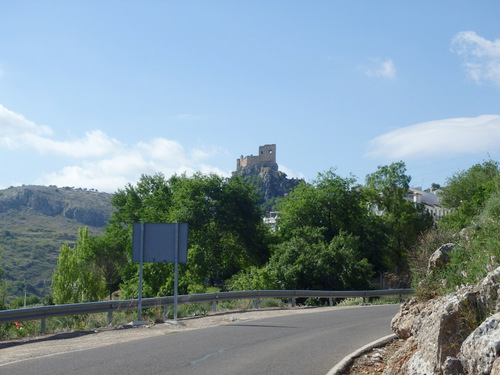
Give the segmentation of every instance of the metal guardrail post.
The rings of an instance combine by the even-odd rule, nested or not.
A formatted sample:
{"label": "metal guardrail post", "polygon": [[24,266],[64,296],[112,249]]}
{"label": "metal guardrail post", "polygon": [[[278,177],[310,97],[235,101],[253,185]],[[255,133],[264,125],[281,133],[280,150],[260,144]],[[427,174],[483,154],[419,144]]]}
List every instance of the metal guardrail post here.
{"label": "metal guardrail post", "polygon": [[256,298],[254,300],[254,309],[258,309],[259,307],[259,300],[260,299]]}
{"label": "metal guardrail post", "polygon": [[[400,301],[403,302],[403,297],[414,293],[414,289],[385,289],[387,290],[343,291],[294,290],[267,290],[208,293],[179,296],[179,303],[184,304],[212,302],[213,311],[217,311],[217,302],[223,300],[254,299],[256,308],[258,308],[258,298],[291,298],[292,307],[296,307],[296,298],[328,298],[331,305],[334,298],[363,297],[363,304],[367,304],[367,298],[379,296],[399,296]],[[10,310],[0,310],[0,323],[36,320],[41,320],[41,331],[45,334],[46,326],[46,318],[61,316],[67,316],[94,313],[108,313],[108,320],[112,323],[112,312],[122,310],[132,310],[138,307],[138,300],[117,300],[113,301],[93,302],[75,304],[43,306]],[[173,306],[173,300],[171,296],[164,297],[143,299],[143,308],[147,308],[165,306],[164,315],[168,312],[166,306]]]}
{"label": "metal guardrail post", "polygon": [[113,321],[113,313],[114,312],[110,311],[108,313],[108,324],[111,325],[112,325]]}

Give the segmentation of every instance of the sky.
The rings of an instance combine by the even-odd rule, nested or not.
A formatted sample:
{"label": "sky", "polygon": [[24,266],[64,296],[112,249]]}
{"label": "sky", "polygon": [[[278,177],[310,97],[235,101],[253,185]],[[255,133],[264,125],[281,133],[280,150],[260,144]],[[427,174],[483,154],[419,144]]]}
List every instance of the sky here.
{"label": "sky", "polygon": [[141,175],[211,173],[230,177],[239,156],[257,155],[260,145],[275,144],[279,170],[312,183],[320,173],[333,169],[341,177],[355,176],[360,184],[380,166],[403,160],[413,186],[430,187],[434,182],[444,186],[452,175],[489,160],[500,160],[500,2],[496,0],[403,1],[399,0],[231,1],[112,1],[35,1],[3,1],[0,16],[0,188],[23,185],[48,185],[80,187],[112,193],[138,181]]}

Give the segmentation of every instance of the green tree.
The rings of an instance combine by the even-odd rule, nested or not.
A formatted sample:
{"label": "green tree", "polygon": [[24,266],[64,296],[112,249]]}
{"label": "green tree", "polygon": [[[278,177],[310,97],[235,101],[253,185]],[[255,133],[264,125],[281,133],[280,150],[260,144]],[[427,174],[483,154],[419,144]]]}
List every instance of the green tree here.
{"label": "green tree", "polygon": [[350,234],[361,239],[358,249],[365,258],[379,270],[383,270],[382,256],[381,252],[385,247],[385,238],[380,219],[371,213],[368,207],[364,188],[355,185],[355,177],[343,178],[335,174],[332,169],[326,172],[318,174],[318,178],[311,184],[302,184],[295,188],[288,196],[284,198],[279,207],[280,215],[278,221],[279,229],[278,234],[283,242],[297,236],[297,230],[301,233],[305,227],[321,229],[324,242],[328,243],[342,232]]}
{"label": "green tree", "polygon": [[51,287],[53,295],[53,300],[55,304],[77,303],[97,301],[103,298],[106,294],[106,289],[104,281],[91,261],[92,257],[90,241],[91,243],[91,238],[88,233],[88,227],[79,228],[76,246],[72,248],[67,244],[62,245],[57,265],[57,268],[53,276]]}
{"label": "green tree", "polygon": [[480,213],[485,203],[492,194],[498,190],[499,177],[500,173],[498,162],[492,161],[487,161],[482,164],[476,164],[467,170],[458,172],[446,181],[446,186],[443,190],[441,196],[441,201],[445,207],[454,209],[454,211],[440,220],[440,227],[446,228],[458,231],[470,225],[474,217]]}
{"label": "green tree", "polygon": [[397,270],[408,269],[407,253],[418,238],[420,234],[432,228],[434,221],[423,205],[415,204],[405,199],[407,195],[411,178],[406,173],[406,167],[403,161],[384,166],[379,166],[377,171],[366,176],[366,192],[369,200],[381,220],[387,240],[386,247],[383,252],[384,262],[388,267]]}
{"label": "green tree", "polygon": [[[174,175],[166,181],[162,175],[142,176],[136,187],[129,184],[125,190],[119,190],[112,200],[115,210],[110,223],[120,226],[130,233],[131,224],[135,222],[186,222],[189,226],[189,235],[188,264],[180,266],[179,290],[184,292],[194,285],[212,286],[223,283],[243,268],[263,265],[268,259],[267,237],[268,231],[262,221],[258,193],[256,189],[239,178],[227,179],[213,174],[207,175],[197,173],[191,177]],[[144,266],[144,291],[153,295],[171,293],[173,289],[173,279],[172,264],[153,264]],[[136,265],[129,265],[123,273],[125,281],[124,289],[129,293],[135,293]]]}
{"label": "green tree", "polygon": [[361,254],[359,250],[359,239],[353,235],[341,232],[330,241],[326,241],[321,229],[317,228],[305,227],[291,238],[277,245],[274,250],[268,266],[275,278],[275,283],[278,288],[287,289],[304,289],[339,290],[367,288],[373,273],[372,265]]}
{"label": "green tree", "polygon": [[110,299],[112,299],[112,293],[118,290],[119,286],[122,281],[122,271],[127,262],[127,245],[130,239],[128,232],[123,230],[123,228],[115,225],[108,225],[105,229],[105,233],[100,236],[89,238],[89,248],[88,261],[92,263],[95,273],[95,277],[103,279],[105,283]]}
{"label": "green tree", "polygon": [[279,211],[283,213],[279,217],[279,234],[285,239],[292,237],[297,229],[308,227],[323,228],[325,239],[329,241],[339,234],[342,230],[353,233],[360,231],[363,224],[362,218],[366,216],[367,210],[364,204],[364,198],[361,190],[354,186],[355,177],[343,178],[335,174],[332,169],[324,173],[319,173],[317,179],[311,184],[301,184],[296,188],[280,203]]}

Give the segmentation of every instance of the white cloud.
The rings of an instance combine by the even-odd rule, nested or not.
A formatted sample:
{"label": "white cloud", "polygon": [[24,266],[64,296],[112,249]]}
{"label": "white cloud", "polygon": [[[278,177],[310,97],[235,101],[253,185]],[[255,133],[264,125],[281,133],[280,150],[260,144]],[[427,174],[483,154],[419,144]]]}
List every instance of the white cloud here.
{"label": "white cloud", "polygon": [[119,141],[110,137],[100,130],[88,131],[83,138],[69,141],[56,141],[45,137],[26,135],[25,137],[26,143],[34,148],[41,153],[61,155],[77,158],[94,157],[98,157],[115,152],[116,149],[118,149],[122,146]]}
{"label": "white cloud", "polygon": [[40,126],[18,114],[0,105],[0,144],[9,149],[34,149],[40,153],[47,154],[61,155],[78,158],[91,157],[96,157],[108,154],[121,147],[120,142],[108,136],[103,132],[98,130],[87,132],[83,138],[74,140],[57,141],[51,138],[53,132],[51,128],[47,126]]}
{"label": "white cloud", "polygon": [[0,105],[0,146],[12,150],[31,150],[43,155],[63,156],[64,162],[69,157],[74,161],[57,171],[46,173],[38,177],[36,183],[46,185],[69,186],[93,188],[103,191],[114,192],[118,188],[122,188],[129,182],[135,183],[142,174],[152,174],[160,172],[168,177],[174,174],[186,173],[190,175],[197,171],[226,175],[221,170],[206,163],[212,157],[217,155],[220,151],[202,146],[198,148],[187,150],[178,142],[164,138],[155,138],[149,141],[141,140],[132,145],[126,145],[99,130],[87,131],[83,137],[72,140],[54,140],[52,129],[46,126],[40,126],[11,111]]}
{"label": "white cloud", "polygon": [[367,76],[372,77],[377,77],[386,78],[391,80],[396,78],[396,69],[392,59],[380,60],[382,59],[371,59],[371,62],[370,66],[363,66],[362,68]]}
{"label": "white cloud", "polygon": [[[215,173],[219,175],[227,175],[217,168],[206,164],[199,164],[200,160],[189,156],[181,145],[177,142],[161,138],[157,138],[148,143],[142,141],[128,149],[126,148],[114,154],[110,157],[94,161],[85,160],[78,165],[67,166],[58,171],[40,176],[37,183],[45,185],[70,186],[93,188],[103,191],[113,192],[129,183],[136,183],[142,174],[151,175],[157,173],[162,173],[167,177],[177,174],[185,173],[190,176],[197,171],[204,173]],[[165,145],[166,149],[162,150],[159,145]],[[199,154],[195,149],[191,154]]]}
{"label": "white cloud", "polygon": [[471,154],[495,150],[500,147],[500,115],[483,115],[472,118],[455,118],[421,123],[394,130],[377,137],[369,142],[369,150],[366,155],[372,157],[383,157],[391,159],[415,159],[429,157]]}
{"label": "white cloud", "polygon": [[46,126],[40,126],[26,119],[21,115],[9,110],[0,104],[0,142],[2,142],[6,139],[12,141],[30,134],[33,135],[47,136],[52,134],[52,130]]}
{"label": "white cloud", "polygon": [[492,81],[495,85],[500,86],[500,39],[490,41],[478,35],[472,31],[464,31],[457,34],[452,40],[451,49],[453,53],[464,56],[464,67],[468,74],[476,83],[480,83],[484,81]]}

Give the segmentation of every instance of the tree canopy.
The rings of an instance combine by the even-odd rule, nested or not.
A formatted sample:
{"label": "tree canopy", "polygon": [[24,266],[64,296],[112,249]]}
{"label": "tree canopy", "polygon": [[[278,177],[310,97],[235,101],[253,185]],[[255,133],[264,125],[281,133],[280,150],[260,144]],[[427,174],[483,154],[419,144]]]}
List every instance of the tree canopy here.
{"label": "tree canopy", "polygon": [[[135,185],[129,183],[112,196],[113,214],[103,235],[92,237],[82,228],[75,248],[63,245],[53,283],[54,301],[58,303],[80,302],[101,298],[120,288],[123,298],[136,298],[138,291],[138,265],[131,261],[132,224],[141,222],[160,223],[187,223],[189,228],[188,245],[188,262],[179,266],[179,293],[202,292],[213,286],[225,288],[350,289],[367,288],[375,273],[405,268],[406,253],[420,233],[430,228],[432,221],[421,206],[405,200],[410,180],[403,162],[380,167],[376,172],[366,177],[366,186],[357,185],[355,177],[340,177],[333,169],[322,173],[310,184],[302,183],[279,201],[279,214],[277,230],[273,232],[263,223],[259,192],[254,186],[238,176],[226,178],[212,174],[175,175],[167,179],[161,174],[151,176],[143,175]],[[174,281],[173,265],[146,263],[143,270],[143,297],[172,294]]]}
{"label": "tree canopy", "polygon": [[441,194],[441,201],[445,207],[453,209],[452,213],[441,219],[439,226],[455,230],[460,230],[469,225],[475,216],[478,215],[483,208],[485,203],[493,192],[497,191],[500,180],[500,171],[498,162],[492,161],[487,161],[481,164],[477,164],[466,170],[457,173],[447,180],[447,184]]}
{"label": "tree canopy", "polygon": [[[254,187],[245,183],[240,177],[228,179],[213,174],[207,175],[198,173],[191,177],[174,175],[167,180],[160,174],[153,176],[142,176],[136,186],[129,184],[124,190],[120,190],[113,196],[112,203],[116,210],[111,220],[113,224],[119,224],[130,231],[130,226],[135,222],[186,222],[189,227],[189,240],[188,263],[180,268],[182,273],[179,285],[186,292],[190,286],[203,284],[209,286],[220,284],[243,268],[251,266],[261,266],[268,260],[268,248],[266,243],[268,232],[262,221],[258,194]],[[173,291],[173,274],[171,265],[159,264],[151,264],[144,267],[145,290],[154,295]],[[134,288],[132,284],[128,289],[133,294]],[[129,271],[136,268],[130,264]]]}

